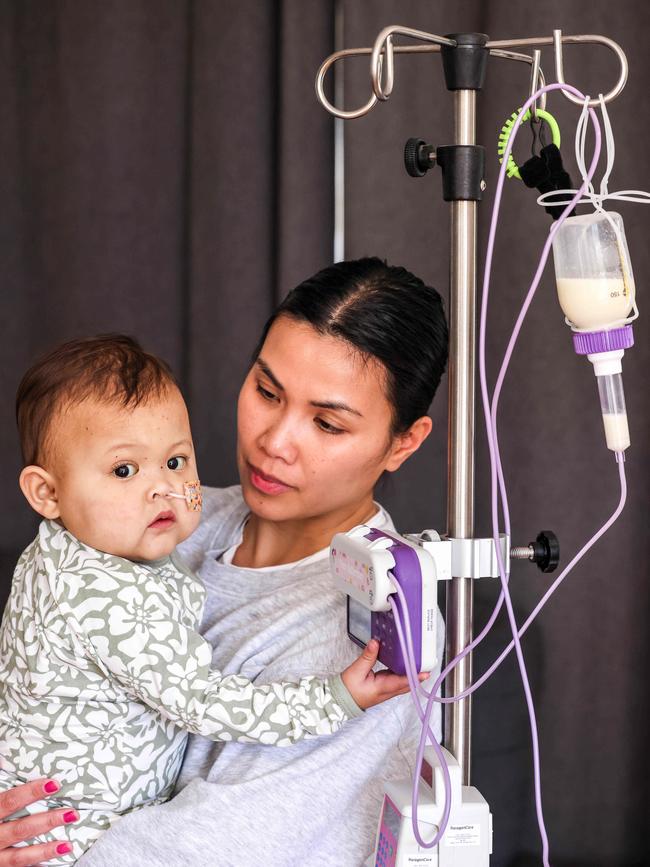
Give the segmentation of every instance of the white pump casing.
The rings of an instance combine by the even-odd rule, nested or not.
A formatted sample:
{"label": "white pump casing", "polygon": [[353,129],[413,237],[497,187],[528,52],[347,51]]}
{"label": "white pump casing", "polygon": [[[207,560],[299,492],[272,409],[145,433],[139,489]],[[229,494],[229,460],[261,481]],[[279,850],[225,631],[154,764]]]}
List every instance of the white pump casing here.
{"label": "white pump casing", "polygon": [[435,598],[436,576],[435,564],[430,554],[412,541],[400,535],[382,530],[383,536],[373,541],[366,536],[373,531],[367,525],[359,525],[348,532],[334,535],[330,547],[330,570],[336,584],[342,591],[371,611],[391,611],[389,596],[397,591],[389,572],[395,568],[395,560],[389,549],[397,541],[412,548],[417,555],[423,580],[423,599]]}
{"label": "white pump casing", "polygon": [[[400,867],[488,867],[492,848],[492,817],[487,803],[475,787],[461,785],[461,768],[451,753],[443,748],[450,775],[452,805],[447,827],[440,843],[433,848],[420,847],[415,838],[412,827],[412,782],[408,779],[386,783],[384,804],[379,822],[375,856],[366,864],[374,866],[383,862]],[[422,776],[419,783],[418,817],[420,833],[425,840],[431,840],[439,828],[445,805],[445,794],[442,770],[434,750],[429,746],[425,751]],[[390,858],[390,845],[386,853],[386,839],[391,837],[389,823],[397,831],[396,850]],[[398,813],[399,819],[397,830],[394,819]],[[387,811],[391,812],[393,820],[388,820]]]}

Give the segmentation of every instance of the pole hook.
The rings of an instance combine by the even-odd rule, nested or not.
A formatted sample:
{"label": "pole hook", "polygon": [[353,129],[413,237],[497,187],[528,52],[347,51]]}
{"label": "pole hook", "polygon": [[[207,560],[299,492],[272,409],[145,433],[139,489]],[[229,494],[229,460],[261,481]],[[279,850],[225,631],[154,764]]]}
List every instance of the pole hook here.
{"label": "pole hook", "polygon": [[[398,35],[432,44],[438,48],[442,45],[453,47],[457,46],[455,40],[411,28],[393,25],[383,29],[378,35],[373,46],[371,56],[371,75],[373,92],[377,99],[384,101],[388,99],[393,89],[394,78],[393,35]],[[382,74],[381,61],[382,53],[386,59],[386,87],[382,87]]]}
{"label": "pole hook", "polygon": [[365,115],[377,104],[378,100],[374,93],[365,105],[357,109],[347,111],[341,108],[338,108],[331,104],[325,95],[324,84],[325,75],[334,63],[347,57],[362,54],[370,54],[370,49],[345,49],[334,53],[327,57],[321,65],[318,71],[315,84],[317,97],[320,102],[329,113],[340,119],[355,119]]}
{"label": "pole hook", "polygon": [[[541,52],[539,49],[534,49],[531,70],[531,83],[529,96],[531,96],[540,88],[540,74]],[[538,121],[538,110],[537,99],[532,104],[531,108],[532,118],[535,125]],[[545,108],[545,106],[540,106],[540,108]]]}
{"label": "pole hook", "polygon": [[[556,79],[558,83],[565,84],[563,65],[563,52],[562,43],[596,43],[603,44],[615,53],[619,60],[621,68],[619,79],[615,86],[604,97],[604,102],[608,103],[617,97],[625,86],[628,75],[628,62],[625,54],[619,45],[607,37],[596,35],[586,35],[563,37],[561,29],[553,29],[553,36]],[[567,91],[562,90],[563,95],[574,104],[583,106],[584,102]],[[600,105],[600,98],[591,98],[586,104],[591,107]]]}
{"label": "pole hook", "polygon": [[[374,48],[371,60],[371,75],[374,93],[378,100],[385,101],[389,98],[392,92],[394,84],[394,57],[392,36],[388,35],[380,47],[375,67],[375,61]],[[382,87],[382,76],[385,66],[385,86]]]}

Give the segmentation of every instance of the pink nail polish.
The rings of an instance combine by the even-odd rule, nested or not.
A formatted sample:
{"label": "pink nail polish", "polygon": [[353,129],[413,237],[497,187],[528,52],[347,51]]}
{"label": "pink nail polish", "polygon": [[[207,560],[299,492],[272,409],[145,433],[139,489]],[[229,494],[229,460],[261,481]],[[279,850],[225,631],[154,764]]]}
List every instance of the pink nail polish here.
{"label": "pink nail polish", "polygon": [[61,855],[66,854],[72,851],[72,846],[69,842],[65,842],[59,844],[56,848],[56,853]]}
{"label": "pink nail polish", "polygon": [[59,791],[60,787],[59,783],[54,780],[49,780],[43,785],[43,789],[46,794],[52,794]]}
{"label": "pink nail polish", "polygon": [[63,814],[63,819],[64,823],[69,824],[77,821],[79,817],[76,811],[70,810]]}

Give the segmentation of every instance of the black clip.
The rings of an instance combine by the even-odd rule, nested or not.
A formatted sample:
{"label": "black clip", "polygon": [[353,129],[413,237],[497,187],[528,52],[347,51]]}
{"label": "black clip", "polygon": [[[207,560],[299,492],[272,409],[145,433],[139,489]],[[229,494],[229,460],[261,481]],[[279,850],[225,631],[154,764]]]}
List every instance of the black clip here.
{"label": "black clip", "polygon": [[[539,155],[534,155],[519,168],[521,178],[527,187],[536,189],[542,194],[558,190],[572,188],[572,183],[569,175],[564,168],[559,149],[553,144],[542,146]],[[563,212],[566,206],[552,204],[553,198],[551,196],[545,208],[546,212],[556,220]],[[541,140],[541,130],[534,132],[534,138]],[[569,215],[575,215],[575,207]]]}

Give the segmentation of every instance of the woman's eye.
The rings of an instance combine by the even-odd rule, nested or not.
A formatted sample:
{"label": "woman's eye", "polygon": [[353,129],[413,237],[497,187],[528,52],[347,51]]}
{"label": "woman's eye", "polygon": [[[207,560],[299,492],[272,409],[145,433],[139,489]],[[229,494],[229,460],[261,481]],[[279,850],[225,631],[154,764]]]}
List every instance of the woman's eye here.
{"label": "woman's eye", "polygon": [[276,395],[272,392],[264,388],[262,385],[258,384],[257,389],[258,393],[266,400],[270,401],[274,401],[276,399]]}
{"label": "woman's eye", "polygon": [[186,466],[187,460],[184,456],[174,456],[167,461],[167,465],[168,469],[175,471],[183,469]]}
{"label": "woman's eye", "polygon": [[315,421],[320,430],[327,433],[336,435],[344,433],[343,429],[335,427],[335,426],[319,418],[316,418]]}
{"label": "woman's eye", "polygon": [[137,473],[139,468],[136,464],[124,462],[112,468],[112,474],[118,478],[123,479],[131,478]]}

